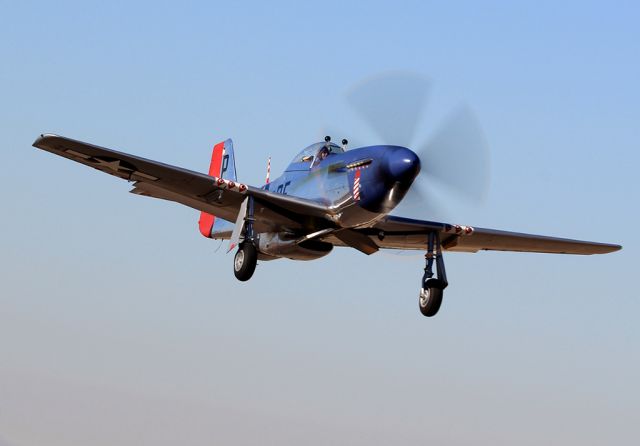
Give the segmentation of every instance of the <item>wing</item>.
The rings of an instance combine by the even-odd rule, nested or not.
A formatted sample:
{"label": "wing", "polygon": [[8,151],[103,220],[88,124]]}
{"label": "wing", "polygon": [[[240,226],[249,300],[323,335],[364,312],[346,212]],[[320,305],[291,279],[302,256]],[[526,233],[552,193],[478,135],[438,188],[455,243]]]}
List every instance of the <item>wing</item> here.
{"label": "wing", "polygon": [[571,254],[602,254],[612,252],[621,249],[621,245],[576,240],[520,233],[426,221],[417,220],[393,216],[388,216],[373,227],[359,230],[370,236],[380,248],[411,249],[425,250],[427,242],[427,233],[434,231],[440,232],[443,249],[450,251],[475,252],[483,250]]}
{"label": "wing", "polygon": [[215,215],[231,222],[235,222],[242,202],[247,195],[252,195],[255,200],[255,229],[260,232],[302,228],[304,224],[313,226],[315,220],[331,220],[330,210],[323,204],[300,198],[278,194],[254,187],[132,155],[51,134],[43,134],[34,142],[33,146],[91,167],[109,174],[134,183],[132,193],[176,202]]}

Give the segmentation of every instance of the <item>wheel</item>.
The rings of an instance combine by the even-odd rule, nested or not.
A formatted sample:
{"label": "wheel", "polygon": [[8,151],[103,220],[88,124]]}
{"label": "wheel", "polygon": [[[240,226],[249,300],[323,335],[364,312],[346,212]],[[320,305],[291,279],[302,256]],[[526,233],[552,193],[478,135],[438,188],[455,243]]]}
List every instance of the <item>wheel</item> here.
{"label": "wheel", "polygon": [[431,317],[436,315],[441,305],[443,296],[443,289],[438,287],[431,286],[427,288],[421,288],[419,298],[419,307],[422,314],[427,317]]}
{"label": "wheel", "polygon": [[236,278],[241,281],[246,281],[251,278],[255,270],[257,262],[257,251],[254,245],[248,241],[240,245],[234,257],[234,273]]}

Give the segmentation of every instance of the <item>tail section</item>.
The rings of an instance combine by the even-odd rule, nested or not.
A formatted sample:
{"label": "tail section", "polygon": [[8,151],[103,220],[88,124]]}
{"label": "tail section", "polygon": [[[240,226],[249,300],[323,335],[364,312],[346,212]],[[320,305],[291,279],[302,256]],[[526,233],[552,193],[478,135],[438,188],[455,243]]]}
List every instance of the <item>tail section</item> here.
{"label": "tail section", "polygon": [[[237,176],[235,164],[235,159],[232,140],[228,139],[215,145],[214,145],[208,174],[211,176],[237,181]],[[222,235],[227,232],[231,233],[233,226],[231,223],[207,213],[201,211],[199,222],[199,229],[202,235],[209,238],[213,238],[217,234]],[[223,239],[229,237],[219,237]]]}

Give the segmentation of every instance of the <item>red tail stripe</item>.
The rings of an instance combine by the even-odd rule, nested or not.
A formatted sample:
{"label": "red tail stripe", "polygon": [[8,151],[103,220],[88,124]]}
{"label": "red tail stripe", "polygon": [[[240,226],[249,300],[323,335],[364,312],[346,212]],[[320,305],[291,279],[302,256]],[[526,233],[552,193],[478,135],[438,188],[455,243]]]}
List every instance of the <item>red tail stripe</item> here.
{"label": "red tail stripe", "polygon": [[224,149],[224,141],[215,145],[213,149],[209,171],[209,176],[219,177],[221,172],[222,160]]}
{"label": "red tail stripe", "polygon": [[[221,171],[224,148],[224,141],[215,145],[213,149],[212,154],[209,171],[209,175],[215,177],[219,177]],[[202,235],[209,238],[215,221],[215,216],[201,211],[199,222],[199,229]]]}

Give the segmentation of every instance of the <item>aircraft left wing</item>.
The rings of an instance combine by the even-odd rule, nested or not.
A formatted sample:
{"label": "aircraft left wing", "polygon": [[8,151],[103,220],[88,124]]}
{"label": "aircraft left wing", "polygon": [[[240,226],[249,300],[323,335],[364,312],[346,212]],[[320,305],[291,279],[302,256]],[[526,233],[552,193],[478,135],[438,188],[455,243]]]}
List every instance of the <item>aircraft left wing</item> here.
{"label": "aircraft left wing", "polygon": [[109,174],[134,183],[132,193],[176,202],[215,215],[232,222],[236,220],[242,202],[247,195],[252,195],[255,200],[255,227],[259,232],[286,229],[299,229],[306,223],[313,224],[312,219],[331,220],[330,210],[323,204],[300,198],[279,194],[225,179],[213,177],[197,172],[52,134],[43,134],[32,144],[35,147],[72,160]]}
{"label": "aircraft left wing", "polygon": [[439,231],[443,249],[450,251],[473,252],[485,250],[528,252],[590,255],[613,252],[621,249],[621,245],[577,240],[475,227],[412,219],[394,216],[387,216],[371,228],[357,230],[368,235],[380,248],[425,250],[427,245],[427,236],[430,232]]}

